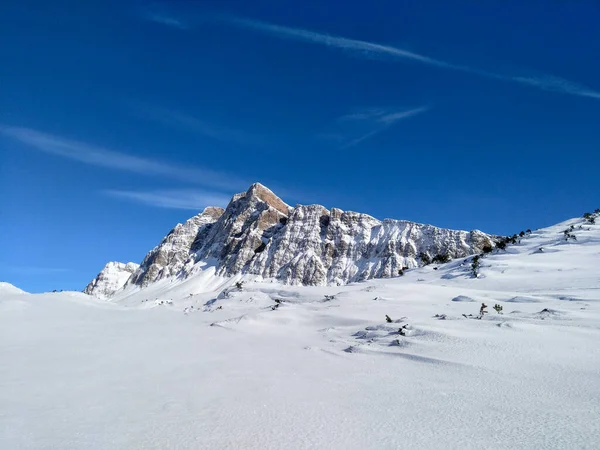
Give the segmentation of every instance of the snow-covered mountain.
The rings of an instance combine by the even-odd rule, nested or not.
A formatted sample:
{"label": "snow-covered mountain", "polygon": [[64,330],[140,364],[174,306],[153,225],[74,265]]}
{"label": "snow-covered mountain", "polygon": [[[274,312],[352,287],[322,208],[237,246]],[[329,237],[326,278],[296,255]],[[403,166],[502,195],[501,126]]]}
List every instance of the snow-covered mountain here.
{"label": "snow-covered mountain", "polygon": [[[491,236],[476,230],[470,232],[445,229],[403,220],[378,220],[368,215],[315,205],[298,205],[292,208],[263,185],[255,183],[246,192],[235,195],[225,210],[214,207],[207,208],[200,214],[177,226],[151,251],[127,281],[127,285],[144,287],[161,279],[176,277],[184,279],[213,266],[218,276],[246,274],[294,285],[341,285],[349,282],[397,276],[402,268],[413,268],[422,265],[421,257],[430,258],[440,255],[457,258],[480,252],[483,247],[495,245]],[[120,283],[109,283],[107,287],[100,285],[100,295],[109,296]],[[96,294],[99,289],[87,287],[86,292]]]}
{"label": "snow-covered mountain", "polygon": [[107,298],[111,296],[117,291],[123,288],[125,284],[136,270],[140,267],[138,264],[131,262],[127,263],[115,262],[108,262],[102,270],[86,287],[83,292],[87,294],[95,296],[99,298]]}

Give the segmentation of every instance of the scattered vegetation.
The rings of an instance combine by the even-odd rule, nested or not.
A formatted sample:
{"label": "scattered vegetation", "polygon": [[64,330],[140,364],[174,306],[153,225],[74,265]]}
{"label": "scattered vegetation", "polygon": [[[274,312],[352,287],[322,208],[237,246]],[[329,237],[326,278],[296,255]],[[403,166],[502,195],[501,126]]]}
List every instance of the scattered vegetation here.
{"label": "scattered vegetation", "polygon": [[583,218],[585,219],[587,223],[591,224],[595,224],[595,221],[598,216],[600,216],[600,209],[597,209],[593,212],[595,213],[591,213],[587,212],[583,214]]}
{"label": "scattered vegetation", "polygon": [[391,318],[390,319],[389,315],[386,315],[385,318],[387,323],[391,323],[393,322]]}
{"label": "scattered vegetation", "polygon": [[495,304],[493,308],[494,308],[494,309],[498,314],[502,314],[503,307],[501,305],[497,304]]}
{"label": "scattered vegetation", "polygon": [[244,281],[239,281],[235,283],[235,287],[239,290],[242,290],[243,289]]}
{"label": "scattered vegetation", "polygon": [[493,247],[489,244],[487,244],[483,246],[482,250],[483,254],[488,254],[492,252],[493,251]]}
{"label": "scattered vegetation", "polygon": [[422,251],[419,255],[419,257],[421,261],[424,266],[431,264],[431,259],[427,253],[423,252]]}
{"label": "scattered vegetation", "polygon": [[575,235],[574,233],[573,235],[574,227],[572,224],[569,228],[563,231],[564,236],[566,241],[567,241],[570,239],[576,241],[577,239]]}

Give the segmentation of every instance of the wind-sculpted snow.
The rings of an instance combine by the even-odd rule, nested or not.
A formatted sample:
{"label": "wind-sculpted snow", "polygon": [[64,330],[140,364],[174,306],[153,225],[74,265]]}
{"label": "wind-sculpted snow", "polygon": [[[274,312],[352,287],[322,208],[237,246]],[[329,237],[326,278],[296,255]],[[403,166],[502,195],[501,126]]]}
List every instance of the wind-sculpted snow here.
{"label": "wind-sculpted snow", "polygon": [[109,262],[97,276],[88,284],[84,290],[84,293],[95,296],[99,298],[106,298],[110,297],[116,292],[123,288],[125,284],[134,272],[138,269],[139,265],[132,262],[127,263],[127,264],[119,262]]}
{"label": "wind-sculpted snow", "polygon": [[491,237],[479,231],[457,231],[401,220],[378,220],[368,215],[315,205],[290,207],[267,188],[256,182],[246,192],[235,195],[225,210],[218,208],[208,208],[202,213],[177,226],[147,255],[137,271],[132,275],[127,284],[144,287],[153,282],[170,277],[187,278],[196,274],[208,265],[216,267],[216,275],[227,277],[240,274],[247,274],[295,285],[338,285],[375,278],[386,278],[398,276],[403,268],[413,268],[421,265],[420,256],[423,252],[431,258],[444,253],[453,259],[478,253],[486,245],[494,245]]}

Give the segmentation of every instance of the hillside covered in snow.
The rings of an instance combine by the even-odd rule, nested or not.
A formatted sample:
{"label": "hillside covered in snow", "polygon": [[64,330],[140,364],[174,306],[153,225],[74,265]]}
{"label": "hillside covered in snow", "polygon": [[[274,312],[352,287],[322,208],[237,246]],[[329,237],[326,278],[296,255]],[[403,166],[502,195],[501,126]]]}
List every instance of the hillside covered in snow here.
{"label": "hillside covered in snow", "polygon": [[[188,277],[158,277],[142,289],[136,284],[119,292],[109,302],[78,292],[30,295],[3,284],[0,288],[0,448],[47,449],[289,448],[376,449],[420,448],[435,449],[597,449],[600,445],[600,227],[593,215],[527,233],[478,257],[469,254],[445,264],[431,264],[406,270],[403,276],[355,282],[346,285],[304,286],[263,280],[211,266]],[[182,261],[172,256],[191,240],[173,233],[164,261]],[[234,220],[213,221],[206,235],[217,235]],[[139,275],[164,259],[157,253],[134,273]],[[283,216],[266,208],[265,231]],[[204,257],[218,250],[198,244]],[[226,264],[236,268],[237,253]],[[344,221],[330,214],[330,224]],[[271,239],[287,234],[275,229]],[[289,224],[298,211],[287,214]],[[238,239],[252,239],[249,232]]]}
{"label": "hillside covered in snow", "polygon": [[427,260],[437,258],[458,258],[473,254],[494,245],[492,237],[476,230],[471,232],[450,230],[403,220],[378,220],[368,215],[315,205],[290,207],[263,185],[255,183],[245,192],[235,195],[226,209],[210,207],[182,224],[178,224],[157,246],[149,252],[135,272],[123,282],[124,271],[106,273],[107,268],[98,276],[103,282],[92,281],[84,292],[104,298],[109,297],[123,286],[144,287],[162,279],[186,279],[208,270],[220,276],[251,275],[256,279],[275,280],[284,284],[301,285],[338,285],[375,278],[388,278],[398,276],[405,268],[415,268]]}

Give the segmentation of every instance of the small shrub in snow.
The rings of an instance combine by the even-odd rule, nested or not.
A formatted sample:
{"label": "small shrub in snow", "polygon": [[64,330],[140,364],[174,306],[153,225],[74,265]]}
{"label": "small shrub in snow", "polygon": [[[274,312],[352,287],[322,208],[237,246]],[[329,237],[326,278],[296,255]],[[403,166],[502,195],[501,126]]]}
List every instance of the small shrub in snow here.
{"label": "small shrub in snow", "polygon": [[487,305],[484,304],[486,303],[482,303],[480,309],[480,310],[478,318],[480,319],[489,311],[486,311]]}
{"label": "small shrub in snow", "polygon": [[398,274],[399,276],[403,276],[404,275],[404,271],[403,269],[399,269]]}
{"label": "small shrub in snow", "polygon": [[475,255],[473,258],[471,266],[471,269],[473,276],[477,278],[479,274],[480,262],[480,257],[479,255]]}
{"label": "small shrub in snow", "polygon": [[392,319],[388,316],[390,315],[386,315],[385,318],[387,323],[392,323]]}
{"label": "small shrub in snow", "polygon": [[525,232],[523,231],[522,230],[519,234],[520,237],[524,237],[525,236]]}
{"label": "small shrub in snow", "polygon": [[504,240],[501,240],[496,243],[496,248],[498,248],[500,250],[506,250],[507,244],[508,243]]}
{"label": "small shrub in snow", "polygon": [[493,308],[495,309],[498,314],[502,314],[503,307],[501,305],[497,304],[495,304]]}
{"label": "small shrub in snow", "polygon": [[444,253],[442,254],[438,254],[433,257],[431,261],[435,263],[439,263],[441,264],[450,262],[451,258],[448,253]]}
{"label": "small shrub in snow", "polygon": [[491,245],[487,244],[483,246],[482,251],[484,254],[488,254],[492,252],[493,251],[493,247]]}
{"label": "small shrub in snow", "polygon": [[235,287],[240,290],[244,289],[243,288],[244,283],[243,281],[239,281],[235,283]]}
{"label": "small shrub in snow", "polygon": [[424,266],[431,264],[431,259],[427,253],[423,252],[422,251],[419,255],[419,258]]}

